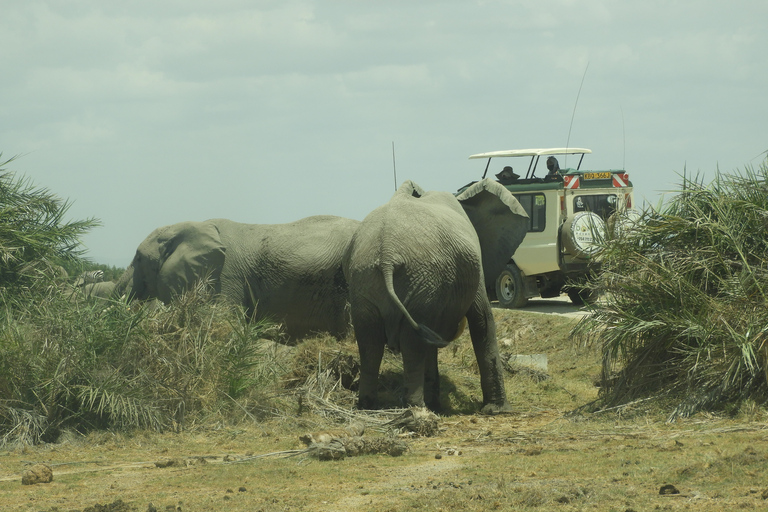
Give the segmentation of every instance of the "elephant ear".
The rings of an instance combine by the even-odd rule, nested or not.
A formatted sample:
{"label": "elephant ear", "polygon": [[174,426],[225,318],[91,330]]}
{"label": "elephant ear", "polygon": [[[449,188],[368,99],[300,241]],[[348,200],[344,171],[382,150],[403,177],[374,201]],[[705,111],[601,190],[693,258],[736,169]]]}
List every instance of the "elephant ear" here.
{"label": "elephant ear", "polygon": [[485,279],[487,289],[494,286],[496,277],[501,272],[525,237],[528,226],[528,215],[512,193],[499,183],[486,178],[474,184],[456,196],[474,227],[480,241]]}
{"label": "elephant ear", "polygon": [[225,248],[216,225],[210,221],[204,222],[185,222],[173,225],[158,245],[159,255],[159,268],[157,278],[157,294],[159,299],[167,303],[176,295],[192,288],[200,278],[210,277],[215,287],[215,292],[220,292],[220,277],[225,258]]}
{"label": "elephant ear", "polygon": [[401,185],[395,193],[396,195],[403,194],[411,196],[418,198],[424,195],[425,191],[418,185],[411,180],[407,180]]}

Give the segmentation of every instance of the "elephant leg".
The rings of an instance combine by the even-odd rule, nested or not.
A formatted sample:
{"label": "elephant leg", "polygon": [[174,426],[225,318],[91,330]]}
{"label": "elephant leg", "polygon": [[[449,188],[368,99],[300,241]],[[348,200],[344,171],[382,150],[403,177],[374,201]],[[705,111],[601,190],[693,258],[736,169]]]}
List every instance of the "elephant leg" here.
{"label": "elephant leg", "polygon": [[424,399],[426,406],[431,410],[437,412],[441,411],[440,400],[440,387],[438,365],[438,349],[434,346],[425,346],[425,372]]}
{"label": "elephant leg", "polygon": [[358,403],[357,408],[362,409],[373,409],[377,406],[378,384],[379,372],[386,344],[386,337],[383,322],[377,314],[374,321],[368,320],[366,315],[363,319],[357,317],[352,311],[354,330],[357,341],[360,358],[360,377]]}
{"label": "elephant leg", "polygon": [[403,399],[406,406],[410,406],[425,407],[425,387],[427,363],[427,350],[428,348],[421,338],[411,329],[405,328],[411,332],[405,333],[401,332],[400,337],[400,346],[403,362],[403,380],[404,386]]}
{"label": "elephant leg", "polygon": [[503,369],[499,354],[495,331],[495,324],[490,304],[481,286],[476,298],[467,314],[467,319],[474,351],[478,364],[481,380],[481,387],[483,395],[483,405],[481,412],[488,414],[496,414],[502,412],[507,412],[511,410],[506,397],[503,374]]}

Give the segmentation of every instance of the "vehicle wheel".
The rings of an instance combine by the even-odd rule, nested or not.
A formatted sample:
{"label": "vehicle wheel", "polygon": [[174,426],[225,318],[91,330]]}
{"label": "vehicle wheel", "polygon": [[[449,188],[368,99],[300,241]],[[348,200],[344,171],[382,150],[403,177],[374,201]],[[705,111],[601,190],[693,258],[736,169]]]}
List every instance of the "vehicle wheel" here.
{"label": "vehicle wheel", "polygon": [[567,293],[571,301],[574,305],[581,306],[593,304],[597,301],[598,296],[597,292],[591,289],[587,288],[570,288]]}
{"label": "vehicle wheel", "polygon": [[528,300],[525,294],[522,275],[519,269],[513,264],[508,264],[505,268],[498,276],[496,282],[496,296],[500,306],[507,308],[520,308],[526,305]]}

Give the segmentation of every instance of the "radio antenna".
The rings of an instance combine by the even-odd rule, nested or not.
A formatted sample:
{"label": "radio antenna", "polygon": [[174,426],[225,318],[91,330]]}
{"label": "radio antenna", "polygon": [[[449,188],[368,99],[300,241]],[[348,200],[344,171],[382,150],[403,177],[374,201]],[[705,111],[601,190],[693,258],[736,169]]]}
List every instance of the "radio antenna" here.
{"label": "radio antenna", "polygon": [[396,169],[395,152],[395,148],[394,141],[392,141],[392,155],[393,163],[394,183],[395,191],[397,191],[397,184]]}
{"label": "radio antenna", "polygon": [[623,151],[622,170],[626,170],[625,162],[626,152],[626,146],[625,123],[623,111],[623,108],[620,106],[621,115],[622,119],[622,124],[623,146]]}
{"label": "radio antenna", "polygon": [[[587,62],[578,91],[577,95],[572,114],[566,145],[566,150],[568,149],[572,128],[573,123],[578,102],[586,74],[589,66],[589,62]],[[567,154],[566,152],[564,166],[567,161]]]}

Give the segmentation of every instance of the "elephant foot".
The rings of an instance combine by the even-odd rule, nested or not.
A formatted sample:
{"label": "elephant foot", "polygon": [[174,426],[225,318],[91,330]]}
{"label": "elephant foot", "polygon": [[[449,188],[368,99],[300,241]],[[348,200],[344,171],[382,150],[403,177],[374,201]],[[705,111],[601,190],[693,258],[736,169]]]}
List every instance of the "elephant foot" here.
{"label": "elephant foot", "polygon": [[357,410],[372,410],[377,409],[377,400],[366,397],[359,397],[356,406]]}
{"label": "elephant foot", "polygon": [[486,404],[480,409],[480,414],[487,415],[495,415],[512,413],[513,411],[512,407],[506,401],[502,404]]}

